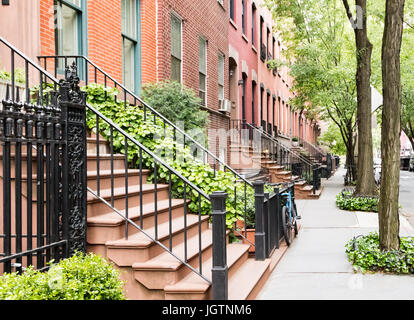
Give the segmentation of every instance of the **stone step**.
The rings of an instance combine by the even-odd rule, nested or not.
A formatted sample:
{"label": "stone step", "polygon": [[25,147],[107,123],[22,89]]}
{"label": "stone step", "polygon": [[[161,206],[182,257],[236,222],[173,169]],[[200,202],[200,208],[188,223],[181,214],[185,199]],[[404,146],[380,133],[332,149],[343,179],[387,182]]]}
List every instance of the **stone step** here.
{"label": "stone step", "polygon": [[[163,290],[165,286],[174,284],[186,277],[188,274],[193,273],[191,269],[182,262],[168,252],[165,252],[145,262],[135,262],[132,266],[135,278],[138,282],[150,290]],[[202,261],[209,259],[212,255],[212,229],[207,229],[201,233],[201,248],[199,241],[200,239],[198,234],[188,239],[187,244],[187,255],[185,258],[185,243],[183,242],[173,247],[173,253],[183,261],[185,261],[195,269],[199,271],[199,267],[200,249]]]}
{"label": "stone step", "polygon": [[[196,299],[200,300],[205,299],[211,299],[211,285],[195,273],[191,273],[187,276],[174,284],[169,285],[164,288],[166,299],[192,300]],[[234,243],[227,245],[227,262],[229,279],[231,279],[237,271],[248,259],[248,251],[250,246],[244,244]],[[203,263],[204,276],[211,281],[212,257]],[[244,285],[245,279],[240,284]]]}
{"label": "stone step", "polygon": [[[125,222],[126,210],[120,210],[122,217],[115,212],[111,212],[92,217],[87,217],[88,229],[88,243],[93,244],[104,244],[108,241],[123,238],[125,234]],[[144,203],[142,207],[142,217],[141,214],[141,207],[139,206],[128,209],[128,218],[140,227],[142,222],[142,229],[152,228],[155,223],[155,202]],[[161,224],[169,221],[170,212],[169,201],[168,199],[157,202],[157,222]],[[171,199],[171,218],[174,219],[183,215],[184,209],[184,200],[180,199]],[[130,235],[137,233],[138,231],[136,227],[128,223],[128,231]]]}
{"label": "stone step", "polygon": [[[99,170],[99,183],[100,189],[111,189],[111,178],[113,175],[113,183],[114,187],[125,186],[125,180],[126,172],[128,172],[128,185],[132,186],[136,185],[140,183],[140,170],[136,169],[128,169],[128,171],[122,169],[112,170]],[[95,191],[97,190],[98,181],[98,171],[88,170],[87,175],[88,187]],[[145,184],[150,173],[150,171],[146,169],[142,169],[142,183]]]}
{"label": "stone step", "polygon": [[[135,263],[147,261],[165,252],[163,248],[154,241],[156,239],[155,234],[156,230],[155,226],[144,230],[145,234],[142,232],[138,232],[129,236],[127,240],[125,237],[116,240],[112,240],[105,243],[107,250],[107,257],[113,261],[117,265],[130,267]],[[157,233],[157,238],[160,243],[169,248],[170,234],[171,237],[173,248],[183,242],[185,238],[185,221],[184,216],[178,216],[172,220],[170,233],[170,225],[169,221],[158,224]],[[188,214],[186,223],[187,229],[187,240],[199,233],[199,227],[201,228],[201,232],[208,230],[208,216],[203,216],[199,225],[198,215]]]}
{"label": "stone step", "polygon": [[[124,210],[127,205],[131,208],[139,205],[142,197],[143,204],[150,203],[155,201],[155,193],[157,197],[157,201],[165,200],[169,198],[168,193],[169,189],[168,185],[161,184],[157,184],[157,192],[155,192],[155,184],[143,184],[142,188],[138,185],[134,185],[131,187],[119,186],[115,188],[113,193],[114,203],[113,207],[119,210]],[[98,198],[97,198],[92,194],[88,192],[87,201],[88,216],[92,217],[111,212],[114,211],[104,203]],[[109,203],[111,203],[111,189],[102,189],[99,196]],[[128,193],[128,202],[127,199],[127,191]]]}
{"label": "stone step", "polygon": [[255,298],[263,286],[270,275],[270,266],[271,260],[267,259],[264,261],[256,261],[252,257],[243,264],[229,280],[229,285],[228,289],[229,293],[228,300],[251,300]]}

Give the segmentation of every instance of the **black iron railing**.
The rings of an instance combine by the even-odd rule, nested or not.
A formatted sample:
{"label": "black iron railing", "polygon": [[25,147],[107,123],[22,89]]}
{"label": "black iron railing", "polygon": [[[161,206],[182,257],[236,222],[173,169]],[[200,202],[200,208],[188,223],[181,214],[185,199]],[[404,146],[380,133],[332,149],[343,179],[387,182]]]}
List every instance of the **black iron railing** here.
{"label": "black iron railing", "polygon": [[84,80],[84,84],[87,85],[92,83],[101,84],[107,88],[112,86],[120,91],[119,95],[115,97],[126,105],[135,106],[144,111],[144,119],[150,120],[154,122],[161,122],[163,127],[167,130],[172,130],[174,141],[189,147],[193,150],[193,157],[200,159],[205,163],[210,164],[216,171],[220,168],[225,171],[231,172],[236,179],[252,187],[251,183],[229,166],[226,162],[219,158],[212,152],[205,147],[199,142],[184,131],[142,100],[139,96],[120,83],[85,56],[38,56],[39,60],[46,70],[51,69],[52,73],[57,77],[59,76],[59,65],[67,66],[70,61],[74,61],[85,70]]}
{"label": "black iron railing", "polygon": [[261,157],[265,153],[269,158],[276,163],[292,173],[292,179],[295,180],[301,179],[312,185],[314,181],[313,178],[313,168],[312,170],[313,163],[308,159],[307,159],[299,153],[292,150],[280,142],[270,134],[263,130],[258,128],[247,122],[239,120],[232,120],[231,124],[232,128],[241,131],[247,131],[249,134],[240,134],[239,137],[243,137],[249,136],[250,139],[249,144],[256,144],[255,150],[260,150],[256,153]]}
{"label": "black iron railing", "polygon": [[[244,207],[247,208],[249,199],[247,199],[247,190],[252,188],[251,182],[246,179],[222,160],[196,140],[181,129],[145,102],[136,94],[117,81],[116,79],[107,73],[85,56],[38,56],[39,60],[45,69],[50,69],[53,74],[57,77],[59,76],[59,66],[63,65],[65,66],[73,60],[84,70],[84,84],[87,85],[92,83],[101,84],[106,88],[111,86],[119,90],[119,95],[115,99],[123,102],[124,107],[133,106],[143,111],[144,115],[144,120],[151,121],[155,124],[160,122],[164,129],[164,137],[170,133],[170,137],[176,143],[178,143],[184,147],[190,147],[194,160],[200,160],[205,164],[209,164],[214,170],[214,177],[218,169],[231,173],[235,182],[241,184],[244,195]],[[240,200],[240,196],[238,196],[235,187],[233,197]],[[243,214],[246,219],[246,209]],[[98,178],[99,176],[99,162],[98,164]],[[235,233],[240,233],[236,229]],[[243,237],[246,236],[239,234]]]}
{"label": "black iron railing", "polygon": [[[0,45],[3,51],[9,53],[10,78],[6,86],[5,96],[0,97],[3,106],[0,112],[0,130],[2,178],[1,182],[2,198],[0,229],[0,272],[23,271],[26,266],[32,265],[41,270],[48,268],[48,262],[53,259],[57,261],[70,255],[77,251],[86,251],[86,142],[83,138],[85,129],[83,113],[85,100],[82,94],[74,95],[68,79],[58,82],[4,39],[0,37]],[[51,81],[54,85],[54,90],[47,94],[42,91],[44,81]],[[24,83],[17,83],[16,68],[24,68]]]}
{"label": "black iron railing", "polygon": [[[45,68],[51,69],[55,76],[59,77],[59,66],[64,66],[73,61],[83,66],[84,77],[83,82],[86,86],[91,83],[98,83],[107,87],[111,86],[121,91],[115,99],[122,102],[125,108],[132,105],[143,112],[145,121],[150,121],[156,126],[161,126],[164,130],[164,138],[172,138],[174,142],[192,149],[193,160],[208,164],[214,169],[214,177],[220,168],[233,176],[235,186],[233,195],[235,215],[242,216],[246,220],[249,201],[254,201],[248,197],[253,192],[248,192],[252,187],[251,183],[190,136],[143,101],[134,93],[129,90],[97,66],[87,58],[82,56],[43,56],[39,58]],[[153,183],[156,191],[161,183],[168,185],[170,205],[169,209],[171,213],[171,197],[173,180],[179,179],[182,183],[184,189],[182,193],[185,203],[189,200],[194,191],[198,194],[197,204],[198,212],[187,212],[187,206],[185,206],[185,216],[196,213],[199,217],[199,230],[202,223],[201,212],[202,202],[211,202],[211,198],[200,189],[195,182],[190,182],[165,162],[163,158],[158,157],[120,127],[97,110],[88,105],[88,111],[94,114],[96,126],[92,129],[96,134],[96,143],[98,147],[102,139],[99,134],[104,126],[110,148],[111,162],[111,185],[110,196],[106,198],[102,196],[100,186],[100,160],[102,156],[97,148],[96,161],[97,175],[96,188],[88,188],[88,191],[117,214],[122,216],[126,222],[145,234],[145,230],[142,225],[142,198],[139,205],[138,222],[134,222],[130,217],[132,206],[128,198],[128,172],[130,165],[125,159],[125,191],[126,197],[123,211],[119,210],[114,203],[113,172],[114,138],[115,132],[123,137],[125,149],[121,152],[128,158],[128,145],[134,147],[139,159],[138,167],[141,176],[144,165],[141,160],[143,155],[152,159]],[[184,254],[180,257],[172,251],[172,231],[170,227],[169,246],[163,245],[157,237],[157,228],[155,227],[155,234],[146,235],[178,259],[185,265],[198,274],[205,280],[211,282],[205,277],[202,269],[201,232],[199,241],[200,247],[198,270],[192,267],[187,260],[187,236],[184,237]],[[236,207],[239,200],[244,202],[244,212],[239,212]],[[234,232],[249,241],[244,233],[236,228]],[[128,237],[128,226],[126,226],[124,237]],[[154,217],[154,225],[157,226],[157,213]],[[154,203],[157,203],[157,191],[154,195]],[[139,183],[140,189],[144,182],[140,179]],[[239,185],[239,194],[235,185]],[[213,235],[218,230],[213,228]],[[164,171],[163,178],[159,175]],[[184,221],[186,231],[186,217]]]}
{"label": "black iron railing", "polygon": [[255,189],[256,225],[255,236],[255,256],[256,260],[262,261],[272,256],[273,252],[280,247],[280,243],[284,238],[282,219],[282,209],[286,200],[280,195],[289,191],[292,195],[292,204],[295,205],[294,187],[294,183],[274,184],[274,192],[270,194],[264,190],[264,181],[259,181],[254,183]]}
{"label": "black iron railing", "polygon": [[304,139],[300,137],[299,138],[299,143],[302,148],[307,152],[310,160],[321,163],[322,162],[324,157],[326,157],[326,153],[323,150],[309,142]]}

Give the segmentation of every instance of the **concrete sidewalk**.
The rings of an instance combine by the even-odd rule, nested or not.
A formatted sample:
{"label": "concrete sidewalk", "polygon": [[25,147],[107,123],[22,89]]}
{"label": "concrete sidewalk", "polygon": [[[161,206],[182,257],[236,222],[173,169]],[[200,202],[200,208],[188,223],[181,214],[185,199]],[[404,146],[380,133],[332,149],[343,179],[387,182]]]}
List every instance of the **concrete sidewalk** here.
{"label": "concrete sidewalk", "polygon": [[[324,189],[321,198],[317,200],[297,200],[297,207],[298,211],[302,217],[302,227],[299,234],[273,272],[257,299],[268,300],[293,299],[414,299],[414,276],[382,275],[384,274],[364,275],[354,273],[345,253],[345,245],[352,237],[378,230],[378,215],[373,213],[349,212],[339,210],[335,204],[335,197],[343,188],[343,176],[345,172],[341,167],[333,177],[323,183]],[[401,236],[414,235],[414,230],[405,218],[401,216]]]}

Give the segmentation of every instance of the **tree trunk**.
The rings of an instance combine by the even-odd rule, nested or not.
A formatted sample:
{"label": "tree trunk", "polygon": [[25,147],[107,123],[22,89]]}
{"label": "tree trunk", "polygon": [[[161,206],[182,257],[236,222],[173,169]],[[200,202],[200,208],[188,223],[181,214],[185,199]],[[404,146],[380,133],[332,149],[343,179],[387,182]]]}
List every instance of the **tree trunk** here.
{"label": "tree trunk", "polygon": [[382,155],[382,169],[381,186],[379,208],[379,224],[380,244],[381,250],[398,250],[400,245],[399,232],[399,189],[400,167],[400,145],[401,123],[401,94],[400,55],[403,27],[404,0],[387,0],[384,31],[382,47],[383,104],[382,121],[382,141],[381,145]]}
{"label": "tree trunk", "polygon": [[347,173],[350,178],[350,182],[351,182],[355,181],[356,175],[355,156],[354,151],[353,132],[351,129],[348,133],[347,141],[344,141],[347,149],[346,159],[346,163]]}
{"label": "tree trunk", "polygon": [[[355,0],[355,4],[360,8],[363,16],[357,16],[356,24],[351,19],[351,23],[354,28],[356,43],[357,69],[356,74],[357,96],[357,106],[358,148],[357,179],[356,194],[365,196],[377,194],[377,189],[375,184],[373,164],[372,118],[371,113],[371,86],[370,82],[371,76],[371,59],[373,47],[368,38],[366,0]],[[343,2],[349,18],[353,19],[349,7],[347,0],[343,0]]]}

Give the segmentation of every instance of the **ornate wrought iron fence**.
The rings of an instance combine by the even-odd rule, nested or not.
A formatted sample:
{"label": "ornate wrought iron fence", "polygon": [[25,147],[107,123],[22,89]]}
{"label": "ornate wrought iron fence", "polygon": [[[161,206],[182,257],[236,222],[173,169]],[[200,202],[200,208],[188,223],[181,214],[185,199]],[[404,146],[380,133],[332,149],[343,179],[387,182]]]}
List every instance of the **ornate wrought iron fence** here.
{"label": "ornate wrought iron fence", "polygon": [[[11,75],[6,91],[6,96],[2,97],[2,108],[0,112],[1,174],[2,204],[0,228],[0,272],[22,271],[27,265],[34,265],[38,270],[48,268],[48,261],[61,259],[70,255],[75,251],[86,251],[86,157],[85,112],[85,97],[82,93],[74,91],[71,84],[74,79],[66,78],[60,82],[54,82],[54,90],[48,93],[43,92],[43,81],[53,81],[53,77],[39,67],[5,40],[0,37],[0,46],[9,51]],[[17,66],[24,66],[24,96],[22,100],[15,72]],[[30,90],[30,83],[38,84],[37,90]]]}

